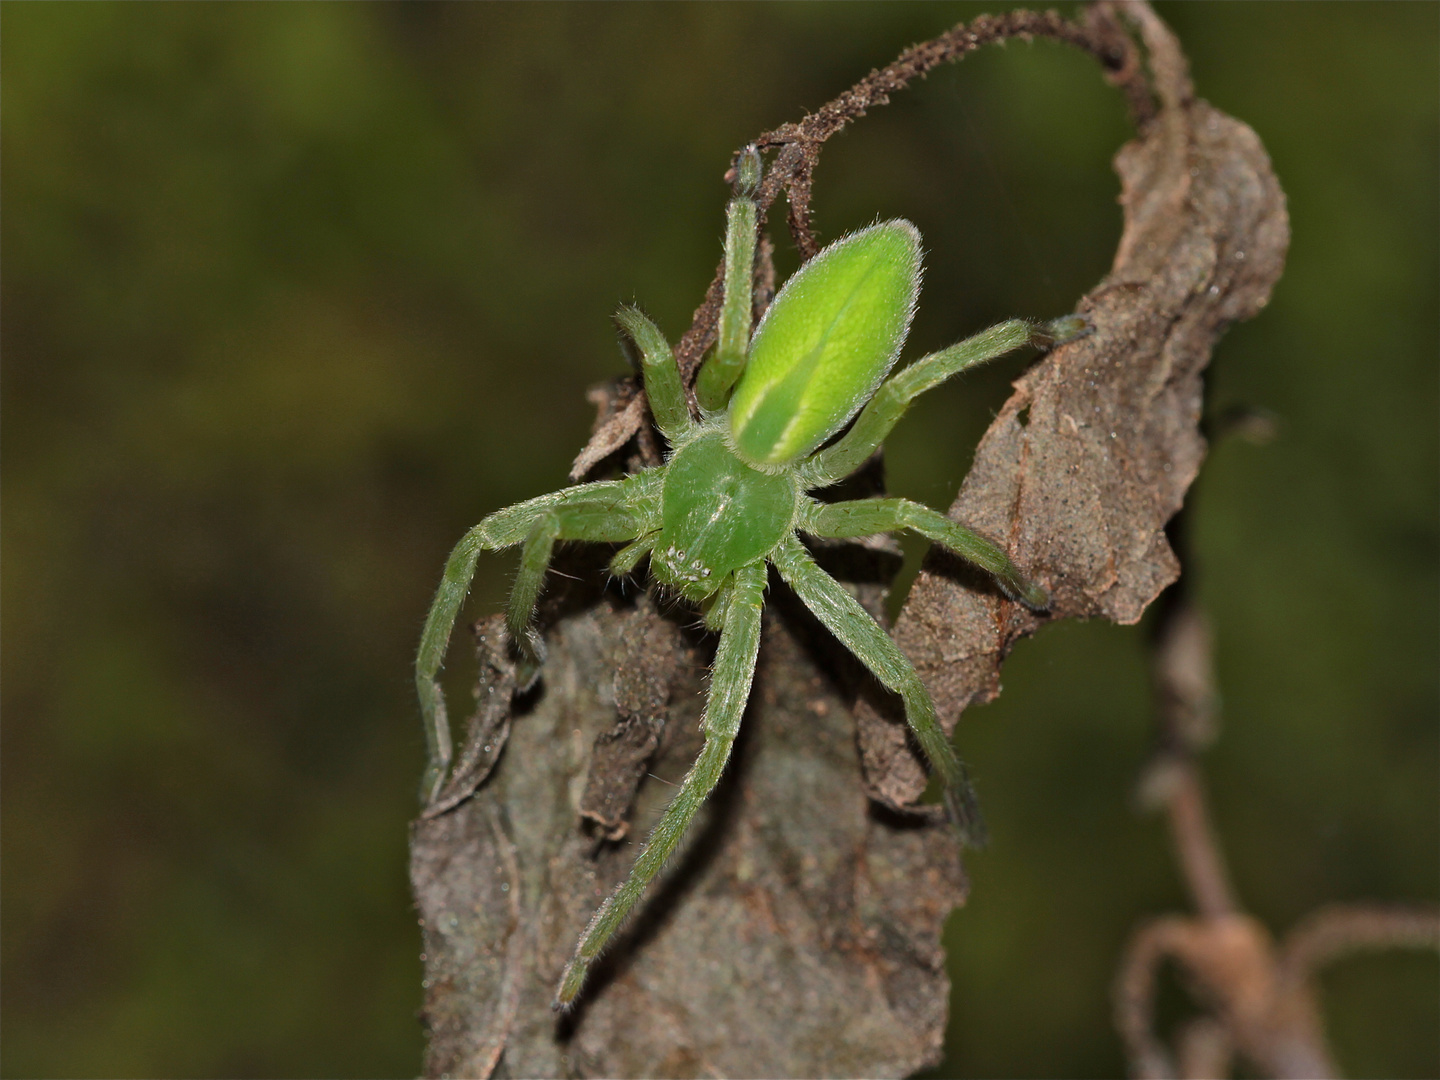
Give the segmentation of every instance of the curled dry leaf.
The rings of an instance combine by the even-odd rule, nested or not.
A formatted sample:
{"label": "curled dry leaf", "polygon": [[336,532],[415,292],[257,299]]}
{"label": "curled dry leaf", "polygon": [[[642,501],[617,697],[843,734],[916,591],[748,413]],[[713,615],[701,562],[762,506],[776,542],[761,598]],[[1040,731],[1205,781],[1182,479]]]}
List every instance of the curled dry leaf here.
{"label": "curled dry leaf", "polygon": [[580,805],[580,814],[597,825],[607,840],[619,840],[629,832],[629,810],[663,733],[681,645],[679,631],[672,621],[658,617],[651,602],[643,596],[620,624],[613,691],[616,717],[612,728],[597,738]]}

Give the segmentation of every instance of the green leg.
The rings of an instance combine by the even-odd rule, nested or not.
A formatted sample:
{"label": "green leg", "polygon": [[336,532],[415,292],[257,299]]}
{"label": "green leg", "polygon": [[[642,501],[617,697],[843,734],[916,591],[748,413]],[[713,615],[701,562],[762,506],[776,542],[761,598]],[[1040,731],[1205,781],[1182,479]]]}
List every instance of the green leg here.
{"label": "green leg", "polygon": [[707,629],[716,632],[723,631],[725,624],[725,619],[729,604],[735,592],[733,577],[726,580],[717,591],[700,604],[703,621]]}
{"label": "green leg", "polygon": [[523,547],[519,571],[511,591],[507,612],[507,627],[512,641],[521,654],[521,665],[517,675],[517,683],[524,689],[532,683],[543,661],[543,643],[530,623],[557,540],[630,541],[638,534],[647,532],[657,524],[638,514],[586,501],[547,509],[537,516]]}
{"label": "green leg", "polygon": [[645,389],[656,424],[672,446],[692,429],[694,425],[681,383],[679,370],[668,341],[652,321],[637,307],[623,307],[616,313],[615,320],[634,341],[641,353]]}
{"label": "green leg", "polygon": [[743,371],[747,359],[753,313],[753,278],[758,214],[754,195],[760,179],[761,163],[755,147],[746,147],[737,162],[738,177],[737,196],[729,203],[725,247],[724,289],[715,351],[701,368],[695,386],[697,400],[703,409],[714,413],[723,409],[733,386]]}
{"label": "green leg", "polygon": [[908,528],[944,546],[969,562],[988,572],[1011,598],[1039,612],[1049,607],[1049,598],[1045,590],[1027,579],[1002,550],[977,534],[927,506],[901,498],[881,498],[827,504],[811,501],[801,528],[815,536],[830,538],[851,538]]}
{"label": "green leg", "polygon": [[616,577],[622,577],[631,573],[645,556],[650,553],[660,536],[660,532],[657,531],[641,537],[623,548],[612,558],[609,568],[612,575]]}
{"label": "green leg", "polygon": [[519,568],[509,596],[506,624],[510,639],[519,654],[516,676],[518,685],[523,691],[533,684],[544,658],[543,642],[530,624],[560,530],[560,516],[551,509],[538,517],[523,547]]}
{"label": "green leg", "polygon": [[448,771],[453,749],[444,695],[436,677],[441,666],[453,625],[473,577],[479,554],[486,546],[483,532],[486,523],[482,522],[465,534],[448,558],[443,576],[427,618],[416,659],[416,688],[422,714],[427,746],[427,766],[421,789],[422,801],[428,804],[438,795]]}
{"label": "green leg", "polygon": [[561,979],[554,1005],[559,1010],[571,1005],[583,986],[589,968],[681,841],[695,814],[717,784],[728,759],[749,694],[759,644],[766,569],[762,562],[736,570],[733,592],[725,611],[724,627],[717,652],[703,726],[706,744],[649,839],[627,879],[603,904],[590,923]]}
{"label": "green leg", "polygon": [[582,502],[602,517],[609,513],[625,520],[641,519],[645,522],[620,539],[627,539],[658,526],[659,502],[659,472],[650,472],[617,481],[591,484],[562,490],[498,511],[467,532],[451,553],[427,617],[416,659],[416,685],[427,742],[427,769],[422,785],[422,798],[428,802],[442,787],[453,751],[445,701],[437,679],[448,645],[451,632],[471,583],[480,551],[505,548],[527,540],[539,519],[546,514]]}
{"label": "green leg", "polygon": [[933,703],[913,667],[888,634],[870,616],[850,593],[820,568],[796,538],[791,536],[770,557],[782,576],[812,613],[889,689],[902,697],[907,720],[925,754],[944,781],[947,809],[963,841],[976,847],[984,845],[985,835],[977,801],[964,766],[936,719]]}
{"label": "green leg", "polygon": [[483,550],[496,550],[521,544],[525,540],[536,517],[547,508],[579,502],[590,502],[620,507],[658,505],[663,478],[658,469],[632,475],[622,480],[595,482],[569,487],[524,501],[490,514],[465,536],[478,538]]}
{"label": "green leg", "polygon": [[804,470],[806,488],[824,487],[848,476],[871,456],[903,415],[914,398],[969,367],[995,359],[1027,343],[1048,349],[1088,333],[1092,325],[1081,317],[1069,316],[1041,325],[1018,319],[1001,323],[948,348],[929,355],[901,370],[881,386],[843,438],[814,457]]}

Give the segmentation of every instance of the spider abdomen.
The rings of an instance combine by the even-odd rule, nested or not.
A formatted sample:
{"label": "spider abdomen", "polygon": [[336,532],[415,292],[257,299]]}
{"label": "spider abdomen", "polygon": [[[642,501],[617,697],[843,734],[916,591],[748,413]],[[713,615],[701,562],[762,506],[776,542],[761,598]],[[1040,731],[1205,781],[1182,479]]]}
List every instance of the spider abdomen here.
{"label": "spider abdomen", "polygon": [[662,494],[662,535],[651,551],[651,570],[661,582],[677,587],[687,598],[697,602],[713,594],[729,574],[740,567],[764,558],[793,530],[800,494],[797,477],[791,469],[767,474],[742,463],[726,445],[722,430],[708,430],[679,448],[668,464]]}
{"label": "spider abdomen", "polygon": [[790,464],[812,453],[843,427],[871,397],[896,360],[908,332],[920,282],[920,237],[914,226],[901,218],[869,227],[831,244],[794,274],[777,295],[754,334],[745,370],[736,386],[728,411],[734,445],[751,461],[764,465]]}

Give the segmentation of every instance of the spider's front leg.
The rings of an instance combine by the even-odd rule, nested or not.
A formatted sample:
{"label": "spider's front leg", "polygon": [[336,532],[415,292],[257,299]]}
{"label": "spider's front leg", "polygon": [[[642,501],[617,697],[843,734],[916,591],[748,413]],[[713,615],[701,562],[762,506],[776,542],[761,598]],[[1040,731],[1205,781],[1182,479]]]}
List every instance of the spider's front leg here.
{"label": "spider's front leg", "polygon": [[658,527],[659,475],[651,471],[616,481],[588,484],[544,495],[493,513],[464,535],[450,555],[426,621],[416,659],[416,685],[427,741],[427,767],[421,795],[428,803],[442,788],[452,754],[451,731],[438,676],[455,622],[474,575],[479,553],[525,543],[521,571],[512,595],[508,618],[513,640],[523,649],[534,649],[526,631],[554,542],[558,539],[613,541],[631,540]]}
{"label": "spider's front leg", "polygon": [[749,695],[760,640],[761,612],[767,573],[763,561],[746,565],[735,572],[724,608],[723,627],[712,672],[711,685],[702,726],[706,739],[700,754],[649,837],[629,876],[596,912],[563,975],[554,1004],[558,1010],[571,1005],[582,987],[590,966],[676,848],[698,810],[716,785],[728,760]]}
{"label": "spider's front leg", "polygon": [[806,606],[888,689],[902,696],[907,721],[927,757],[944,782],[947,810],[963,841],[977,848],[985,843],[985,830],[976,798],[966,770],[936,718],[933,703],[912,665],[891,638],[841,585],[821,569],[793,534],[771,556],[772,563]]}
{"label": "spider's front leg", "polygon": [[854,538],[903,529],[909,529],[939,544],[989,573],[1009,597],[1038,612],[1049,607],[1049,598],[1045,590],[1027,579],[1004,552],[992,543],[930,507],[902,498],[877,498],[826,504],[811,500],[805,508],[805,517],[800,527],[811,535],[827,538]]}

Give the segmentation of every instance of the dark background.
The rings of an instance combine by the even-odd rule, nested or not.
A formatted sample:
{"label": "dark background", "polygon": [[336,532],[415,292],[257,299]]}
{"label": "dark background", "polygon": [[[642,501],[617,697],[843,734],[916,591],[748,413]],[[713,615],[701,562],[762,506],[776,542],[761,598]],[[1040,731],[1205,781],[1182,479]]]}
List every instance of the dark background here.
{"label": "dark background", "polygon": [[[972,5],[714,6],[56,5],[3,5],[3,763],[3,1068],[5,1075],[412,1075],[419,1067],[420,938],[409,907],[405,843],[423,756],[409,662],[447,548],[487,511],[560,485],[593,417],[584,388],[623,370],[608,314],[639,299],[673,338],[686,327],[718,257],[729,154],[749,137],[818,105],[905,47],[983,9]],[[1273,412],[1278,436],[1263,447],[1233,437],[1216,445],[1190,501],[1191,581],[1214,620],[1225,729],[1207,761],[1219,826],[1243,900],[1277,932],[1325,901],[1436,899],[1440,843],[1437,732],[1437,584],[1440,7],[1418,4],[1163,6],[1190,54],[1199,93],[1257,128],[1289,197],[1294,235],[1289,268],[1265,314],[1225,337],[1213,362],[1210,411],[1245,405]],[[979,778],[995,839],[972,863],[973,901],[950,924],[955,990],[946,1074],[1117,1076],[1124,1068],[1109,1018],[1109,985],[1122,941],[1139,918],[1184,906],[1161,821],[1134,813],[1131,789],[1148,747],[1150,698],[1145,628],[1052,626],[1013,655],[1001,701],[967,715],[958,739]],[[928,244],[926,284],[910,357],[1007,316],[1062,314],[1106,272],[1120,226],[1110,155],[1129,135],[1121,103],[1087,58],[1049,43],[1012,43],[938,72],[831,143],[817,174],[816,223],[824,237],[894,214],[914,219]],[[1440,1070],[1440,1001],[1434,955],[1386,953],[1337,964],[1323,984],[1336,1053],[1351,1074],[1433,1076]],[[948,506],[982,429],[1025,361],[1017,358],[928,395],[888,443],[893,491]],[[470,615],[499,609],[514,558],[482,559]],[[463,698],[469,669],[456,649],[449,689]]]}

